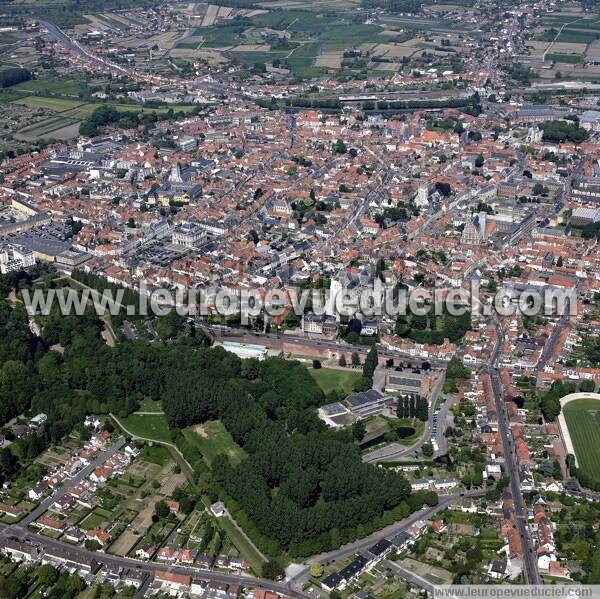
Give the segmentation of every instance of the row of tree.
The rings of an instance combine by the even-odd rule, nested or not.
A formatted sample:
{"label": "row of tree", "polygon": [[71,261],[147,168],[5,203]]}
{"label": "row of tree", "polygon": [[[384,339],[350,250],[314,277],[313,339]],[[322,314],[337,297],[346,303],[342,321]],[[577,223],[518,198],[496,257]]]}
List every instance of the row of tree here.
{"label": "row of tree", "polygon": [[428,403],[426,399],[420,396],[410,395],[412,396],[403,396],[398,399],[397,410],[397,414],[398,418],[406,419],[407,418],[416,418],[422,421],[428,421]]}
{"label": "row of tree", "polygon": [[26,69],[22,68],[8,68],[6,69],[0,70],[0,88],[6,88],[31,79],[32,75],[30,71]]}

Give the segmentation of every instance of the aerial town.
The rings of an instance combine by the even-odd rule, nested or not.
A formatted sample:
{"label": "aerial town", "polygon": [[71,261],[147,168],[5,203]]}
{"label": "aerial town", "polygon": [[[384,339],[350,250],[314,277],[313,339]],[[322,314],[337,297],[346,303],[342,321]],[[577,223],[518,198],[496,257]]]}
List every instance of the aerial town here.
{"label": "aerial town", "polygon": [[600,3],[592,0],[226,0],[220,3],[104,0],[10,0],[0,5],[0,488],[0,599],[200,598],[205,599],[434,599],[445,588],[503,586],[577,588],[600,585]]}

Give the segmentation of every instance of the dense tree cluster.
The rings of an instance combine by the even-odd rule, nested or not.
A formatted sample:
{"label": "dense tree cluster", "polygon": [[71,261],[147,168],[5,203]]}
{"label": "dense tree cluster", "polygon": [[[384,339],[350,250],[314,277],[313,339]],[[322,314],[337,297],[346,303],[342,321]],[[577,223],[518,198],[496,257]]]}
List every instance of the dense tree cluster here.
{"label": "dense tree cluster", "polygon": [[446,337],[452,342],[460,341],[471,326],[471,315],[468,310],[459,316],[450,315],[445,308],[442,314],[436,315],[433,306],[426,315],[419,315],[411,313],[397,316],[395,328],[396,335],[409,338],[418,343],[441,345]]}
{"label": "dense tree cluster", "polygon": [[379,8],[383,9],[387,12],[397,13],[398,12],[406,12],[413,13],[421,11],[421,0],[362,0],[362,5],[366,8],[372,9],[375,8]]}
{"label": "dense tree cluster", "polygon": [[[278,358],[242,360],[220,347],[206,348],[180,343],[147,343],[141,340],[110,347],[99,337],[104,324],[90,309],[84,316],[61,316],[57,308],[42,319],[41,339],[30,334],[26,315],[21,313],[18,302],[13,309],[8,301],[2,299],[0,315],[9,333],[0,340],[0,404],[5,410],[3,421],[25,411],[48,413],[48,425],[21,450],[32,455],[43,444],[67,434],[90,413],[102,414],[111,411],[123,416],[135,410],[142,398],[161,399],[166,416],[176,438],[180,428],[218,418],[249,456],[234,467],[224,455],[213,462],[214,479],[231,499],[230,506],[240,521],[259,537],[269,554],[276,555],[282,548],[294,555],[305,555],[328,549],[396,520],[421,506],[425,498],[410,493],[410,483],[399,474],[363,463],[352,431],[331,432],[317,416],[315,408],[327,400],[303,364]],[[0,452],[0,469],[8,475],[16,467],[13,458]],[[374,349],[365,362],[365,375],[372,376],[378,357]]]}
{"label": "dense tree cluster", "polygon": [[61,573],[51,565],[47,564],[34,569],[23,567],[19,568],[9,576],[0,576],[0,596],[7,599],[23,599],[29,595],[32,589],[38,586],[44,590],[44,596],[50,599],[74,599],[87,588],[85,581],[80,576]]}
{"label": "dense tree cluster", "polygon": [[101,133],[102,128],[109,125],[116,124],[121,128],[132,128],[142,124],[155,123],[158,119],[158,115],[154,112],[137,113],[132,111],[120,111],[109,105],[101,105],[93,111],[91,115],[85,120],[81,122],[79,130],[80,135],[95,136]]}
{"label": "dense tree cluster", "polygon": [[577,391],[577,386],[574,382],[566,381],[556,381],[549,390],[543,393],[540,399],[540,407],[543,415],[546,420],[553,421],[557,418],[561,411],[560,399],[566,395]]}
{"label": "dense tree cluster", "polygon": [[588,502],[574,503],[572,499],[562,496],[561,501],[564,505],[568,505],[568,509],[564,507],[558,515],[558,527],[555,537],[558,550],[569,560],[576,560],[581,562],[581,569],[577,568],[573,575],[573,579],[584,584],[600,584],[600,529],[597,525],[600,518],[600,502]]}
{"label": "dense tree cluster", "polygon": [[304,555],[339,545],[343,540],[359,534],[359,527],[368,525],[386,511],[396,507],[410,496],[410,485],[403,477],[363,464],[351,433],[329,432],[316,416],[314,408],[324,400],[322,392],[302,364],[278,359],[242,361],[218,347],[196,353],[190,358],[194,363],[180,364],[169,394],[164,396],[163,404],[171,425],[179,427],[219,417],[237,442],[250,456],[235,467],[223,455],[213,463],[215,479],[243,510],[261,536],[273,540],[264,547],[273,555],[283,548],[295,555]]}
{"label": "dense tree cluster", "polygon": [[6,88],[31,79],[32,75],[30,71],[26,69],[22,68],[8,68],[6,69],[0,70],[0,88]]}
{"label": "dense tree cluster", "polygon": [[444,385],[443,389],[444,393],[454,393],[458,391],[458,384],[460,380],[470,378],[470,372],[469,368],[465,367],[459,358],[454,355],[449,362],[447,367]]}
{"label": "dense tree cluster", "polygon": [[588,139],[589,133],[583,128],[579,127],[578,123],[575,123],[563,121],[549,121],[541,124],[541,126],[543,133],[543,141],[558,143],[569,141],[575,143],[580,143]]}

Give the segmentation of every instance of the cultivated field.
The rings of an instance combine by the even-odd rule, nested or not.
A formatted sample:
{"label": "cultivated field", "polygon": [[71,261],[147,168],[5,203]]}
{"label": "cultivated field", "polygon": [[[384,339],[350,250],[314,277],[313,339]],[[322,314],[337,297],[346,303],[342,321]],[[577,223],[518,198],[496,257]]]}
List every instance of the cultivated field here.
{"label": "cultivated field", "polygon": [[563,409],[569,432],[574,446],[579,468],[590,476],[600,480],[600,400],[594,399],[579,399],[566,404]]}

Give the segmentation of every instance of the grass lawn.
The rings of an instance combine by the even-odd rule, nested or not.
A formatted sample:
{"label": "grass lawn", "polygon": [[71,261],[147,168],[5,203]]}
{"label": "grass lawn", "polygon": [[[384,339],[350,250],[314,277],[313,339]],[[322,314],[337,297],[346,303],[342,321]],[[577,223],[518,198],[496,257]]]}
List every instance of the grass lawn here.
{"label": "grass lawn", "polygon": [[104,514],[106,510],[94,510],[79,523],[80,527],[85,530],[88,530],[96,528],[102,525],[103,523],[110,522],[112,517],[106,517]]}
{"label": "grass lawn", "polygon": [[165,446],[157,445],[150,446],[145,444],[141,452],[141,456],[143,460],[151,464],[162,466],[171,460],[171,454]]}
{"label": "grass lawn", "polygon": [[600,400],[592,399],[579,399],[565,405],[563,409],[569,431],[575,450],[579,468],[593,478],[600,481]]}
{"label": "grass lawn", "polygon": [[239,463],[246,455],[243,449],[236,444],[223,424],[219,421],[210,421],[197,426],[184,429],[183,433],[186,439],[199,450],[206,462],[210,466],[217,455],[226,454],[231,462],[235,464]]}
{"label": "grass lawn", "polygon": [[162,413],[163,411],[162,403],[160,401],[156,401],[148,398],[145,398],[139,402],[140,406],[138,410],[140,412],[151,412]]}
{"label": "grass lawn", "polygon": [[309,372],[313,377],[326,395],[333,390],[340,390],[348,394],[352,392],[353,387],[356,382],[362,375],[361,370],[341,370],[324,368],[318,369],[308,368]]}
{"label": "grass lawn", "polygon": [[118,420],[127,431],[134,435],[148,439],[172,443],[170,432],[165,416],[163,414],[149,415],[131,414],[126,418]]}
{"label": "grass lawn", "polygon": [[253,571],[257,574],[260,575],[264,561],[248,540],[245,535],[240,532],[232,520],[227,517],[222,517],[217,520],[218,525],[223,529],[240,553],[248,562]]}

